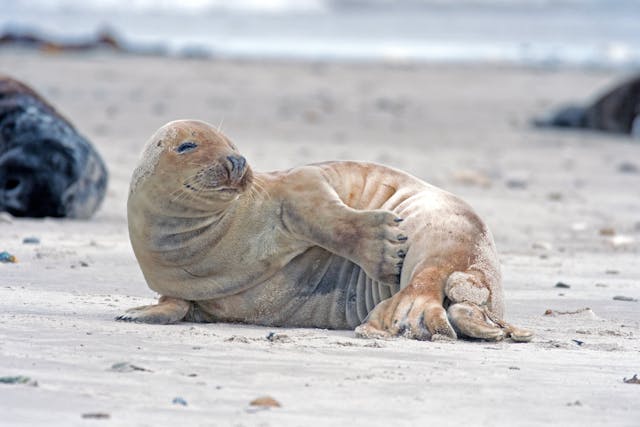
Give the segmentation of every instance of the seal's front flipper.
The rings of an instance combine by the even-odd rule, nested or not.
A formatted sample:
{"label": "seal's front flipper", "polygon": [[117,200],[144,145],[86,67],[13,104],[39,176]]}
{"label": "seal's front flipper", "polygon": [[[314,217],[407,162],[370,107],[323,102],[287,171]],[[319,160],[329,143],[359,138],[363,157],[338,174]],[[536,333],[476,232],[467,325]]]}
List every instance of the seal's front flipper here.
{"label": "seal's front flipper", "polygon": [[117,317],[116,320],[142,323],[157,324],[169,324],[176,323],[185,318],[191,305],[188,301],[163,296],[159,299],[158,304],[138,307],[127,310],[125,313]]}

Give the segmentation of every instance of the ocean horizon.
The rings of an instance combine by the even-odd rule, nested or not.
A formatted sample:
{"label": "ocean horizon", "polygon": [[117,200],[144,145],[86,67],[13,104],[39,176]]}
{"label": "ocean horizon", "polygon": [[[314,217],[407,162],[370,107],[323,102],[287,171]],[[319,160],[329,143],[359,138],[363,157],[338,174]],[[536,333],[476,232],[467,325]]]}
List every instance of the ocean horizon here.
{"label": "ocean horizon", "polygon": [[640,65],[640,1],[628,0],[471,0],[452,2],[433,0],[392,1],[388,0],[243,0],[232,2],[209,0],[175,1],[132,0],[128,1],[100,0],[72,1],[17,0],[4,2],[0,19],[0,31],[35,34],[58,41],[74,41],[86,39],[108,28],[130,46],[152,46],[156,51],[171,55],[195,55],[240,58],[405,62],[464,62],[635,68]]}

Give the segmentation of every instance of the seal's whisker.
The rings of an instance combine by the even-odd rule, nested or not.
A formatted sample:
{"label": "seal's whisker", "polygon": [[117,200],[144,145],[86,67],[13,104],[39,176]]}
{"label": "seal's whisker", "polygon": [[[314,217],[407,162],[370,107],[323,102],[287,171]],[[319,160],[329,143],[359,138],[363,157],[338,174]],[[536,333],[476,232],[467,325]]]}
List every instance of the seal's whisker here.
{"label": "seal's whisker", "polygon": [[181,200],[185,200],[191,196],[189,193],[181,189],[181,191],[170,201],[173,203],[175,203]]}
{"label": "seal's whisker", "polygon": [[264,185],[259,178],[255,177],[254,178],[251,187],[255,191],[259,194],[257,195],[261,195],[265,198],[270,200],[271,196],[267,190],[265,189]]}

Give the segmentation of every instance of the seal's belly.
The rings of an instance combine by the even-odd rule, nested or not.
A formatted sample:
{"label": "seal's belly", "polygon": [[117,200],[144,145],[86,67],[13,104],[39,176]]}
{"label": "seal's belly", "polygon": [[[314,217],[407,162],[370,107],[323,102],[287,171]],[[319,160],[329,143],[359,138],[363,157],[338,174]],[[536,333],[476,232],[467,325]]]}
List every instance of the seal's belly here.
{"label": "seal's belly", "polygon": [[352,329],[361,323],[370,311],[381,301],[396,293],[400,287],[374,281],[367,277],[363,270],[351,261],[333,254],[319,247],[311,247],[288,263],[283,269],[263,283],[243,293],[224,298],[197,302],[198,309],[204,312],[207,320],[214,321],[232,321],[275,326],[294,325],[301,327],[316,327],[338,329]]}

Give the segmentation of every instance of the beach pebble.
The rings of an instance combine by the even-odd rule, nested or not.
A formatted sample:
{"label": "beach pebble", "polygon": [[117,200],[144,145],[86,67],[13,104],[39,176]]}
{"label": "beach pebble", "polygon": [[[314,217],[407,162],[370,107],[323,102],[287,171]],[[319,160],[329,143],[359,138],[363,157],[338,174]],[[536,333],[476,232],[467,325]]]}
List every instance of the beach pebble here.
{"label": "beach pebble", "polygon": [[13,255],[6,251],[2,251],[1,253],[0,251],[0,262],[5,263],[15,263],[17,262],[17,258]]}
{"label": "beach pebble", "polygon": [[618,172],[623,173],[635,174],[640,172],[640,168],[636,164],[629,162],[626,161],[621,163],[618,166]]}
{"label": "beach pebble", "polygon": [[567,289],[571,287],[570,285],[562,282],[557,282],[555,285],[556,288],[563,288]]}
{"label": "beach pebble", "polygon": [[281,342],[279,343],[291,342],[291,340],[288,335],[273,332],[269,332],[265,337],[268,341],[273,342]]}
{"label": "beach pebble", "polygon": [[273,398],[269,396],[264,396],[256,398],[249,403],[251,406],[268,407],[281,407],[281,405],[278,401]]}
{"label": "beach pebble", "polygon": [[23,244],[40,244],[40,240],[38,237],[32,236],[28,236],[30,237],[25,237],[22,241]]}
{"label": "beach pebble", "polygon": [[118,372],[125,372],[142,371],[151,372],[151,371],[145,368],[140,367],[136,365],[132,364],[128,362],[120,362],[113,364],[110,369],[111,371]]}
{"label": "beach pebble", "polygon": [[173,398],[172,403],[175,405],[188,406],[187,401],[183,398],[178,396]]}
{"label": "beach pebble", "polygon": [[616,233],[614,228],[612,227],[604,227],[599,230],[599,234],[603,236],[614,236]]}
{"label": "beach pebble", "polygon": [[515,189],[526,189],[528,186],[528,181],[523,178],[513,177],[508,179],[507,179],[505,183],[508,188]]}
{"label": "beach pebble", "polygon": [[82,414],[82,418],[85,419],[110,419],[110,414],[106,413],[98,412],[94,412],[96,413],[86,413]]}
{"label": "beach pebble", "polygon": [[532,244],[532,248],[535,249],[540,250],[544,250],[548,251],[552,249],[552,247],[553,247],[551,243],[539,241],[540,242],[535,242]]}
{"label": "beach pebble", "polygon": [[620,301],[635,302],[639,301],[638,300],[632,297],[618,295],[613,297],[613,300]]}
{"label": "beach pebble", "polygon": [[38,385],[37,381],[33,380],[29,377],[25,376],[3,376],[5,377],[0,377],[0,384],[23,384],[31,386],[36,386]]}

